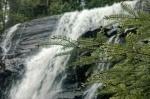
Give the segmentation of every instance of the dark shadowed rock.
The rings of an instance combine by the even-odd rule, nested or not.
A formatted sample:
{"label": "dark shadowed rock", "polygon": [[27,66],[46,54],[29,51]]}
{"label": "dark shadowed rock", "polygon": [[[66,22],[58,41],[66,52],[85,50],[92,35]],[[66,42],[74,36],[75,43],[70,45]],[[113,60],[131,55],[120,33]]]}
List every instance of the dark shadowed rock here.
{"label": "dark shadowed rock", "polygon": [[85,38],[96,37],[98,32],[100,31],[102,27],[99,28],[94,30],[88,31],[81,36]]}
{"label": "dark shadowed rock", "polygon": [[3,50],[0,46],[0,54],[4,53],[3,52]]}
{"label": "dark shadowed rock", "polygon": [[10,71],[11,70],[5,70],[4,72],[0,72],[0,99],[9,99],[8,96],[9,89],[11,88],[11,84],[15,81],[14,80],[19,78],[21,76],[19,75],[18,74],[18,73]]}
{"label": "dark shadowed rock", "polygon": [[0,46],[0,61],[2,59],[3,55],[3,50]]}
{"label": "dark shadowed rock", "polygon": [[106,36],[109,37],[113,36],[113,35],[117,34],[117,28],[114,28],[105,33]]}

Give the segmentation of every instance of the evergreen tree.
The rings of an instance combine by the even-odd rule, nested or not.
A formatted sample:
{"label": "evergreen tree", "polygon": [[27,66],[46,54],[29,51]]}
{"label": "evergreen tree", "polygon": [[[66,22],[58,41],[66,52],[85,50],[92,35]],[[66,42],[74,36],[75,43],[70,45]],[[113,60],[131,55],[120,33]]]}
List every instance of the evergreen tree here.
{"label": "evergreen tree", "polygon": [[0,31],[1,33],[4,29],[5,31],[6,23],[8,20],[8,1],[6,0],[0,0]]}
{"label": "evergreen tree", "polygon": [[86,8],[91,8],[98,7],[102,7],[108,5],[110,5],[116,2],[126,1],[124,0],[85,0],[86,4]]}
{"label": "evergreen tree", "polygon": [[112,15],[106,18],[109,19],[116,19],[120,24],[123,28],[136,27],[137,29],[137,33],[129,33],[125,38],[127,43],[123,44],[113,44],[103,45],[106,47],[103,49],[107,50],[107,54],[109,58],[111,56],[110,61],[116,61],[122,57],[121,61],[116,63],[110,70],[97,73],[98,74],[93,74],[89,81],[94,83],[95,82],[99,82],[104,84],[104,90],[100,90],[100,95],[108,94],[113,97],[110,98],[115,99],[148,99],[150,96],[150,83],[149,85],[150,79],[150,75],[149,77],[150,71],[150,51],[149,40],[150,34],[149,36],[150,28],[150,14],[144,12],[140,10],[136,11],[129,6],[130,5],[122,4],[122,8],[129,14],[122,14]]}
{"label": "evergreen tree", "polygon": [[[71,65],[75,66],[79,66],[90,65],[91,67],[95,67],[95,65],[102,63],[112,63],[112,67],[109,70],[101,71],[94,72],[91,76],[87,81],[87,84],[99,83],[103,83],[103,86],[101,90],[101,87],[98,93],[101,98],[107,96],[111,98],[112,99],[148,99],[150,96],[150,62],[150,39],[149,41],[150,35],[150,14],[141,10],[137,10],[133,9],[129,5],[122,3],[122,8],[126,11],[126,15],[121,13],[109,16],[106,17],[107,20],[114,20],[118,23],[120,24],[121,30],[122,31],[123,31],[127,28],[131,28],[132,27],[136,28],[136,32],[129,32],[126,34],[119,34],[123,32],[118,31],[117,35],[122,36],[123,36],[126,42],[124,44],[108,43],[106,42],[106,38],[101,35],[105,32],[103,28],[99,33],[98,32],[96,37],[90,38],[80,38],[80,39],[76,41],[72,41],[71,39],[61,36],[53,38],[57,41],[53,41],[58,45],[63,45],[64,49],[69,48],[75,48],[80,52],[86,52],[91,53],[87,55],[83,55],[77,58]],[[70,53],[70,51],[64,53],[59,55],[65,55]],[[53,42],[50,43],[54,44]]]}

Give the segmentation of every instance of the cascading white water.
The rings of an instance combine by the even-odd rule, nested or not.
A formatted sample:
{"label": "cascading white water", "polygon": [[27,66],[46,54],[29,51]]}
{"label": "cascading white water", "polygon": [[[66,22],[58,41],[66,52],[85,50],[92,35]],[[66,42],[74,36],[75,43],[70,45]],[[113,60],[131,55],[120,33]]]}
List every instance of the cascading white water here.
{"label": "cascading white water", "polygon": [[89,89],[84,92],[84,96],[85,94],[84,99],[96,99],[95,93],[100,86],[101,88],[102,84],[100,83],[96,83],[92,85]]}
{"label": "cascading white water", "polygon": [[13,36],[13,32],[14,34],[20,24],[17,24],[12,27],[7,31],[6,31],[5,35],[6,34],[5,38],[1,45],[1,46],[3,49],[3,59],[4,59],[11,46],[11,40]]}
{"label": "cascading white water", "polygon": [[[67,75],[61,73],[65,70],[65,66],[69,58],[69,55],[66,56],[56,57],[57,53],[61,52],[63,47],[59,46],[51,46],[48,48],[43,48],[37,55],[30,57],[26,60],[26,72],[21,81],[17,83],[17,85],[12,88],[10,92],[10,99],[56,99],[57,93],[61,91],[61,84]],[[88,31],[93,30],[101,26],[107,25],[110,21],[105,21],[103,20],[104,16],[107,16],[112,14],[121,12],[122,10],[120,5],[119,3],[111,6],[109,6],[102,8],[97,8],[90,10],[84,10],[80,12],[77,12],[79,11],[64,14],[60,20],[58,27],[54,32],[53,35],[64,35],[71,38],[71,39],[76,40],[84,33]],[[93,84],[92,90],[95,90],[99,85],[99,84],[95,86]],[[135,2],[127,2],[130,4],[135,4]],[[57,79],[60,74],[63,76],[59,78],[61,79]],[[91,97],[92,97],[95,92],[91,95],[87,95]],[[85,99],[89,99],[91,98],[87,98]],[[91,94],[91,92],[88,93]]]}

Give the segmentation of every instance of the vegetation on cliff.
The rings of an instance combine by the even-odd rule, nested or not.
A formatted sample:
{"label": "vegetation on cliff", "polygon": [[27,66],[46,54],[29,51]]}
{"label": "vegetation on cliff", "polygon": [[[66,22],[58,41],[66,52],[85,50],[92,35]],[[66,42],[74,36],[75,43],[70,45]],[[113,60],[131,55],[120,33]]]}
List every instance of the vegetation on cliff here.
{"label": "vegetation on cliff", "polygon": [[[99,97],[108,96],[113,99],[148,99],[150,96],[150,45],[149,41],[150,33],[150,14],[146,12],[139,10],[136,11],[126,4],[122,4],[123,9],[128,13],[126,14],[120,14],[108,16],[105,18],[108,20],[115,20],[115,22],[119,23],[119,27],[116,35],[119,39],[123,38],[125,42],[121,43],[107,42],[107,38],[105,35],[105,27],[102,27],[96,35],[89,38],[84,36],[76,41],[74,41],[69,38],[63,37],[61,36],[52,38],[55,40],[61,39],[61,42],[54,42],[54,45],[58,44],[64,46],[64,49],[71,48],[77,49],[73,50],[78,54],[84,53],[74,60],[71,60],[70,66],[77,66],[75,67],[88,65],[93,71],[90,76],[87,80],[86,85],[97,83],[103,83],[103,87],[98,90]],[[70,11],[82,9],[78,0],[56,0],[58,1],[50,0],[8,0],[1,0],[0,10],[0,32],[4,31],[6,28],[11,26],[18,22],[22,22],[36,18],[50,15],[59,14]],[[121,1],[119,0],[101,0],[103,1],[95,0],[85,0],[85,8],[90,8],[102,6],[113,3],[115,1]],[[109,69],[104,70],[97,68],[97,66],[101,67],[101,65],[106,66],[105,67],[109,66]],[[10,5],[10,10],[3,10],[5,6],[8,2]],[[135,28],[135,31],[125,32],[126,28]],[[73,52],[70,50],[58,55],[65,55]],[[9,16],[9,20],[7,20],[7,15]]]}
{"label": "vegetation on cliff", "polygon": [[[125,42],[123,43],[113,42],[107,43],[106,38],[103,34],[105,34],[105,28],[101,28],[100,32],[97,33],[97,36],[88,38],[81,38],[77,41],[72,41],[71,39],[64,37],[56,37],[53,39],[60,39],[65,40],[65,44],[64,42],[55,42],[59,45],[63,45],[65,49],[68,48],[73,47],[77,49],[78,53],[86,52],[89,54],[82,55],[79,57],[74,61],[73,61],[71,65],[77,66],[81,66],[90,65],[90,67],[94,68],[95,66],[100,66],[104,65],[105,67],[109,65],[110,68],[105,70],[98,69],[98,67],[96,69],[92,74],[87,80],[87,84],[99,83],[103,83],[103,85],[99,90],[98,95],[99,93],[99,97],[104,97],[108,96],[112,99],[148,99],[150,96],[150,62],[150,45],[149,41],[150,33],[150,14],[141,10],[136,10],[131,8],[129,5],[122,3],[122,7],[126,12],[126,14],[121,14],[121,13],[116,15],[106,16],[107,21],[108,20],[115,20],[115,22],[119,23],[119,29],[116,34],[119,39],[123,38]],[[135,31],[125,32],[127,28],[135,28]],[[67,54],[71,52],[66,52],[62,55]]]}
{"label": "vegetation on cliff", "polygon": [[104,90],[100,90],[100,94],[112,94],[112,99],[148,99],[150,96],[150,83],[149,85],[150,79],[150,47],[149,43],[150,31],[150,14],[139,10],[140,11],[135,11],[127,5],[122,5],[122,6],[126,12],[128,12],[129,15],[120,14],[107,17],[109,19],[115,19],[119,20],[120,25],[124,28],[134,27],[138,28],[136,33],[130,33],[125,37],[125,41],[127,41],[123,44],[111,44],[105,45],[105,48],[104,48],[107,52],[108,57],[112,57],[109,59],[114,60],[118,60],[121,56],[122,60],[113,65],[113,66],[110,70],[101,72],[96,74],[93,74],[89,81],[100,82],[104,84]]}

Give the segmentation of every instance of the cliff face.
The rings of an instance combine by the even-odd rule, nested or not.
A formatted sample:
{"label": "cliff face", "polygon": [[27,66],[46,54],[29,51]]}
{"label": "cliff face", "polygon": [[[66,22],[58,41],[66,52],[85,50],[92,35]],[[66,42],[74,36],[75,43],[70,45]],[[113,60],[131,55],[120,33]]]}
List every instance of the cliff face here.
{"label": "cliff face", "polygon": [[[6,30],[3,36],[1,37],[4,38],[0,40],[0,99],[8,99],[7,95],[12,84],[15,80],[20,79],[24,73],[25,70],[23,62],[24,62],[26,58],[37,53],[40,49],[40,44],[41,44],[48,40],[50,35],[51,35],[52,31],[54,31],[57,26],[60,16],[50,16],[52,17],[47,17],[39,19],[36,19],[29,22],[26,22],[18,26],[17,30],[10,37],[6,35],[10,33],[8,33],[10,29]],[[10,46],[10,47],[5,56],[5,59],[1,59],[4,57],[4,52],[3,43],[6,38],[10,41],[6,46]]]}
{"label": "cliff face", "polygon": [[150,1],[148,0],[138,0],[137,4],[136,5],[136,9],[141,9],[146,12],[150,12],[150,7],[149,3]]}
{"label": "cliff face", "polygon": [[[25,70],[23,62],[24,62],[26,58],[37,53],[40,49],[42,47],[39,47],[49,39],[49,37],[56,28],[59,20],[60,18],[60,16],[50,16],[52,17],[41,18],[43,19],[38,19],[28,22],[22,23],[24,24],[19,25],[18,29],[15,32],[13,36],[12,34],[11,41],[11,45],[6,55],[5,61],[0,62],[1,67],[4,67],[1,65],[5,65],[5,70],[1,71],[0,74],[0,99],[8,99],[7,97],[7,93],[13,82],[15,82],[16,79],[21,79],[22,75],[23,75]],[[64,90],[64,92],[60,93],[59,97],[57,98],[62,99],[80,99],[82,98],[83,90],[85,89],[80,89],[81,85],[81,83],[85,82],[85,81],[87,77],[85,74],[88,69],[89,66],[85,66],[80,68],[74,69],[70,69],[70,68],[66,70],[67,75],[68,75],[66,79],[63,84]],[[117,29],[115,28],[109,28],[107,31],[107,33],[105,35],[109,38],[115,35],[117,31]],[[97,30],[89,31],[83,35],[84,37],[95,36],[96,34],[100,29],[95,29]],[[0,58],[2,58],[3,54],[3,50],[0,46]],[[137,7],[139,10],[141,7],[141,2],[139,2]],[[6,39],[5,35],[4,37],[3,35],[3,39]],[[144,8],[145,11],[147,11],[147,8]],[[123,40],[119,41],[122,42]],[[144,1],[149,1],[147,0],[146,0]],[[13,79],[14,81],[11,80]]]}
{"label": "cliff face", "polygon": [[[17,29],[10,38],[7,38],[7,35],[10,29],[6,30],[3,36],[3,39],[1,39],[0,55],[1,63],[0,61],[0,66],[2,67],[0,70],[0,99],[8,99],[8,97],[9,91],[13,83],[19,80],[21,80],[26,68],[25,69],[24,63],[25,59],[39,52],[43,46],[47,46],[42,44],[44,44],[48,41],[50,36],[52,33],[57,27],[58,22],[61,16],[49,16],[51,17],[47,17],[39,19],[31,20],[33,21],[23,23],[19,25]],[[83,90],[79,90],[80,83],[85,80],[81,80],[79,79],[84,79],[84,74],[82,75],[83,72],[87,72],[86,71],[83,67],[80,71],[80,69],[75,70],[73,69],[68,69],[66,70],[67,78],[64,82],[63,84],[64,90],[57,98],[62,99],[66,98],[67,99],[81,99],[83,92]],[[2,46],[2,44],[6,38],[10,40],[11,43],[9,44],[8,42],[7,46],[11,46],[10,47],[6,55],[4,60],[2,60],[2,59],[4,55],[4,50]],[[89,35],[94,32],[92,31],[90,31],[86,34]]]}
{"label": "cliff face", "polygon": [[[48,17],[40,19],[37,19],[30,22],[28,22],[21,24],[16,32],[12,39],[12,46],[9,52],[7,53],[11,54],[12,52],[16,54],[18,54],[22,55],[18,57],[26,57],[23,55],[28,55],[24,53],[26,53],[35,52],[32,50],[37,50],[35,49],[39,48],[40,43],[42,43],[47,40],[48,40],[49,36],[51,35],[52,31],[54,31],[57,26],[58,21],[60,17],[61,16],[51,16],[53,17]],[[17,42],[17,46],[16,44]]]}
{"label": "cliff face", "polygon": [[[17,29],[10,38],[7,38],[7,35],[9,31],[6,31],[5,35],[3,37],[3,41],[0,42],[3,42],[6,38],[9,39],[10,39],[11,44],[7,44],[7,46],[10,46],[9,50],[7,52],[5,60],[6,65],[6,69],[12,69],[8,66],[7,68],[7,64],[12,64],[12,63],[16,65],[16,63],[20,63],[19,60],[23,60],[31,55],[35,54],[39,49],[40,51],[40,45],[48,40],[50,35],[51,35],[52,31],[54,31],[57,26],[58,21],[60,17],[61,16],[53,16],[49,17],[46,17],[46,18],[31,20],[33,21],[22,23],[24,24],[19,25]],[[1,48],[2,51],[0,51],[2,56],[3,50],[2,48]],[[22,61],[21,62],[22,64]]]}

